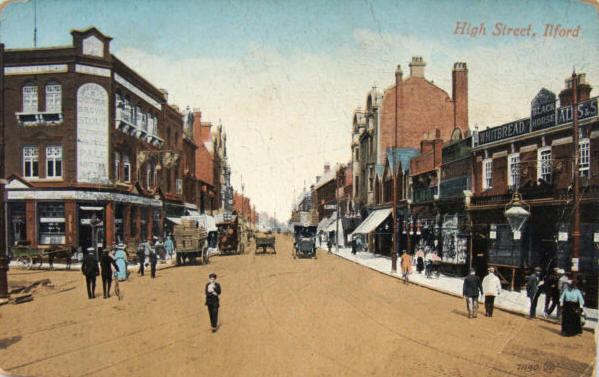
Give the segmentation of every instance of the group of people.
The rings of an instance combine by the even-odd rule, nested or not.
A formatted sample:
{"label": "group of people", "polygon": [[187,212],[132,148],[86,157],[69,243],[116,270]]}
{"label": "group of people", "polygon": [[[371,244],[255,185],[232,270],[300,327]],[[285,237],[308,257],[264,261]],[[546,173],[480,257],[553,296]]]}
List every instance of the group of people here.
{"label": "group of people", "polygon": [[494,308],[495,297],[501,294],[501,284],[500,280],[495,273],[494,267],[489,267],[487,275],[483,278],[482,283],[480,279],[476,274],[474,269],[470,269],[469,275],[464,279],[463,286],[463,295],[466,300],[466,305],[468,314],[468,318],[477,318],[478,304],[478,296],[484,296],[485,310],[485,316],[492,317]]}
{"label": "group of people", "polygon": [[551,315],[554,309],[557,309],[557,316],[561,323],[561,334],[567,336],[572,336],[582,333],[582,323],[581,319],[583,315],[584,298],[577,286],[577,281],[570,280],[563,269],[556,268],[544,278],[546,280],[540,280],[540,276],[542,271],[541,267],[536,267],[529,279],[526,286],[527,294],[530,300],[530,318],[536,317],[536,308],[540,294],[545,293],[544,317],[548,318]]}
{"label": "group of people", "polygon": [[95,254],[95,249],[92,247],[88,248],[82,262],[81,270],[86,279],[86,286],[89,299],[95,299],[96,277],[101,274],[104,299],[109,298],[113,278],[123,280],[127,279],[126,266],[126,259],[125,246],[122,244],[115,246],[115,250],[99,250],[100,260],[98,261]]}

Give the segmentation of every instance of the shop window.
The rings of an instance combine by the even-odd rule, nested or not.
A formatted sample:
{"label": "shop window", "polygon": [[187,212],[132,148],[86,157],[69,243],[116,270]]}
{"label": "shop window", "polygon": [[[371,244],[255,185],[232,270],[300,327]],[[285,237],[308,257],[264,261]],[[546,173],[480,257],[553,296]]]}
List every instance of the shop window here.
{"label": "shop window", "polygon": [[136,214],[137,214],[137,207],[132,206],[130,209],[130,236],[135,239],[137,232],[137,224],[138,218]]}
{"label": "shop window", "polygon": [[539,149],[538,154],[539,165],[538,168],[538,179],[542,180],[546,182],[551,182],[552,175],[551,162],[551,147],[547,147]]}
{"label": "shop window", "polygon": [[115,227],[115,239],[117,243],[117,244],[121,242],[125,242],[124,237],[124,226],[123,222],[124,218],[124,206],[121,204],[115,204],[115,221],[114,219]]}
{"label": "shop window", "polygon": [[51,83],[46,86],[46,113],[61,113],[62,108],[61,99],[62,96],[61,85],[57,83]]}
{"label": "shop window", "polygon": [[149,215],[147,207],[141,207],[140,210],[140,237],[142,241],[146,241],[148,239],[147,224],[147,220]]}
{"label": "shop window", "polygon": [[30,84],[23,87],[23,113],[32,114],[38,112],[38,90],[37,86]]}
{"label": "shop window", "polygon": [[590,141],[588,138],[580,140],[579,145],[579,172],[580,176],[587,177],[590,175]]}
{"label": "shop window", "polygon": [[491,158],[483,160],[483,190],[486,190],[492,188],[492,170],[493,160]]}
{"label": "shop window", "polygon": [[8,203],[8,227],[9,245],[17,245],[18,243],[26,240],[26,216],[25,203],[21,201],[22,202],[14,202]]}
{"label": "shop window", "polygon": [[126,182],[130,182],[131,177],[130,175],[131,171],[131,167],[128,155],[123,155],[123,180]]}
{"label": "shop window", "polygon": [[23,147],[23,176],[26,178],[39,178],[39,162],[38,147]]}
{"label": "shop window", "polygon": [[44,245],[55,244],[65,244],[65,224],[64,203],[39,203],[38,208],[39,243]]}
{"label": "shop window", "polygon": [[516,188],[520,186],[520,157],[518,153],[508,155],[508,183],[510,187],[516,187]]}
{"label": "shop window", "polygon": [[50,146],[46,148],[46,178],[62,178],[62,146]]}

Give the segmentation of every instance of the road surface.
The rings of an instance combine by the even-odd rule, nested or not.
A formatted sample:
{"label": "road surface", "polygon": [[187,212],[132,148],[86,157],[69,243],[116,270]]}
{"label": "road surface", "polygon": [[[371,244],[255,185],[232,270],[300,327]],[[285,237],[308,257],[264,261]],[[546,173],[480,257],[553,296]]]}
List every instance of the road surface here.
{"label": "road surface", "polygon": [[[84,278],[79,271],[10,270],[10,286],[25,285],[48,278],[52,284],[33,289],[34,301],[18,305],[0,306],[0,368],[17,375],[54,376],[302,376],[591,376],[595,352],[594,335],[588,332],[573,338],[561,337],[558,325],[498,311],[490,318],[467,319],[463,300],[411,285],[319,250],[317,259],[293,259],[291,255],[292,240],[291,236],[277,235],[277,254],[255,255],[252,248],[245,255],[214,256],[208,266],[186,266],[159,270],[156,279],[133,277],[121,285],[125,297],[121,302],[114,298],[89,300],[85,291]],[[222,289],[219,332],[212,334],[204,299],[204,286],[210,272],[216,272]],[[97,293],[101,297],[101,283],[99,278]]]}

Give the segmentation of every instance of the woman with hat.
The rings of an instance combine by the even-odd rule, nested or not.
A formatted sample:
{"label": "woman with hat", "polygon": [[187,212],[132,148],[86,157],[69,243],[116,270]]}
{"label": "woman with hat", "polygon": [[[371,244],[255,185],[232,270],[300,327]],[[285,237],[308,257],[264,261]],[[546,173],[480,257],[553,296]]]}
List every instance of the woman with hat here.
{"label": "woman with hat", "polygon": [[580,319],[584,302],[584,300],[581,293],[576,286],[576,283],[571,280],[568,280],[565,289],[560,298],[560,303],[562,306],[562,327],[561,334],[567,336],[573,336],[582,333],[582,328]]}
{"label": "woman with hat", "polygon": [[119,243],[116,247],[116,251],[114,257],[115,260],[118,267],[118,271],[115,275],[116,279],[122,281],[127,279],[127,268],[126,264],[127,256],[125,250],[125,246],[123,243]]}

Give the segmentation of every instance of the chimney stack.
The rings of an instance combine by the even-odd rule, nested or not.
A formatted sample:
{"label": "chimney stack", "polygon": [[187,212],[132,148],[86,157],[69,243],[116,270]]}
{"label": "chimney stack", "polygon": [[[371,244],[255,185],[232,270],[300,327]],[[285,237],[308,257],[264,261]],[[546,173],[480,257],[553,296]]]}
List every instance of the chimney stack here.
{"label": "chimney stack", "polygon": [[163,95],[165,102],[169,103],[168,102],[168,91],[166,89],[162,88],[158,90],[160,90],[160,91]]}
{"label": "chimney stack", "polygon": [[409,64],[410,72],[410,77],[413,77],[424,78],[424,68],[426,64],[421,56],[413,56],[412,59],[411,63]]}
{"label": "chimney stack", "polygon": [[456,62],[453,67],[452,76],[452,95],[454,115],[454,128],[460,128],[461,130],[465,130],[469,128],[468,121],[468,70],[465,62]]}

